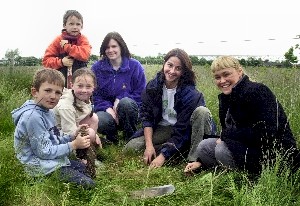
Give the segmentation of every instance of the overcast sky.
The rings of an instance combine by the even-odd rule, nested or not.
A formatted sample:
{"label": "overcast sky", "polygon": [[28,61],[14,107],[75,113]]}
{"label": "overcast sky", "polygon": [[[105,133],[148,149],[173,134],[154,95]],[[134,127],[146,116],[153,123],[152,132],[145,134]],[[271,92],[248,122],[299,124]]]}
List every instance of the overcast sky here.
{"label": "overcast sky", "polygon": [[8,49],[19,49],[21,56],[29,56],[42,57],[46,48],[50,43],[61,31],[63,23],[62,19],[66,10],[73,9],[78,10],[83,16],[83,27],[82,34],[87,36],[92,46],[92,54],[99,55],[99,49],[103,39],[108,32],[117,31],[122,35],[128,46],[131,53],[141,56],[155,56],[159,53],[165,53],[176,47],[182,48],[191,55],[269,55],[282,56],[291,46],[300,43],[300,39],[294,39],[300,32],[299,8],[296,0],[190,0],[57,0],[10,0],[0,2],[1,33],[0,44],[0,59],[4,57],[5,53]]}

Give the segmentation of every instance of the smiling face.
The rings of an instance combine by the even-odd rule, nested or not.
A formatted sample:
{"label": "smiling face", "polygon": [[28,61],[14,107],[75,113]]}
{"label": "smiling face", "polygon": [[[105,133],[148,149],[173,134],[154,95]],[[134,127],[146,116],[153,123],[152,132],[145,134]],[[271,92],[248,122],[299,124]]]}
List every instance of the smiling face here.
{"label": "smiling face", "polygon": [[105,52],[106,56],[110,59],[108,60],[113,60],[113,61],[121,58],[121,48],[117,41],[113,39],[110,39],[110,40],[106,48]]}
{"label": "smiling face", "polygon": [[85,102],[88,103],[92,94],[94,90],[95,85],[94,84],[94,79],[89,75],[83,75],[76,77],[74,84],[73,83],[72,88],[77,99],[78,98],[80,100]]}
{"label": "smiling face", "polygon": [[225,69],[218,70],[213,73],[214,78],[216,86],[226,95],[230,94],[232,91],[232,89],[242,77],[243,73],[243,71],[241,68],[237,69],[233,68],[223,68]]}
{"label": "smiling face", "polygon": [[47,109],[53,109],[57,104],[62,94],[63,87],[53,84],[51,84],[47,82],[43,82],[38,90],[35,88],[34,87],[31,89],[31,93],[34,98],[35,103],[38,105]]}
{"label": "smiling face", "polygon": [[175,88],[178,84],[178,82],[179,80],[182,75],[182,67],[181,62],[179,58],[175,56],[172,56],[166,61],[164,65],[163,70],[165,77],[165,84],[168,89]]}
{"label": "smiling face", "polygon": [[80,30],[81,31],[83,26],[82,22],[83,21],[75,16],[70,16],[70,18],[69,16],[65,25],[64,24],[64,29],[66,29],[67,33],[72,36],[76,36],[80,34]]}

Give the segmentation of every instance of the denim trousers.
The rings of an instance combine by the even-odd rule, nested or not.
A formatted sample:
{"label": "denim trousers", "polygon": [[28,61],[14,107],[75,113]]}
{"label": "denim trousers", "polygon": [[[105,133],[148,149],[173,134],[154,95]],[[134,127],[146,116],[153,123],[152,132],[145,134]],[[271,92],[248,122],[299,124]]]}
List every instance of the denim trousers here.
{"label": "denim trousers", "polygon": [[98,133],[102,134],[106,136],[108,140],[116,141],[118,130],[124,131],[125,139],[129,139],[134,133],[137,129],[137,125],[139,122],[139,111],[137,103],[133,100],[131,98],[125,97],[120,100],[118,105],[117,108],[117,114],[119,121],[119,125],[116,124],[116,122],[110,114],[104,111],[100,111],[95,114],[97,114],[99,119],[98,128]]}
{"label": "denim trousers", "polygon": [[90,177],[86,175],[86,169],[85,164],[79,161],[71,160],[70,159],[71,165],[69,166],[65,166],[60,168],[59,171],[60,178],[67,182],[74,183],[79,186],[81,186],[85,188],[91,188],[95,187],[95,182]]}
{"label": "denim trousers", "polygon": [[210,168],[217,167],[215,166],[221,165],[221,166],[233,169],[237,167],[234,160],[232,154],[224,141],[222,141],[218,144],[215,142],[219,139],[217,138],[209,138],[201,141],[197,148],[196,152],[197,156],[201,161],[201,162],[205,167]]}

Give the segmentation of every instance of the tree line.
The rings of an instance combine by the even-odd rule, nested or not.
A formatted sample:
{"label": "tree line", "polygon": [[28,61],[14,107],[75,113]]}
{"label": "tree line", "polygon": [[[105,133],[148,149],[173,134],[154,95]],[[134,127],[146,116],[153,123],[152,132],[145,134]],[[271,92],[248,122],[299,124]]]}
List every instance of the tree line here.
{"label": "tree line", "polygon": [[[270,67],[288,68],[293,67],[300,67],[298,63],[298,58],[294,54],[295,51],[300,49],[298,44],[293,46],[284,54],[285,60],[279,61],[280,60],[273,61],[267,60],[262,60],[261,58],[249,57],[246,59],[243,58],[239,59],[240,63],[244,66],[259,67],[263,66]],[[33,56],[25,57],[20,56],[19,49],[8,49],[5,54],[5,58],[0,59],[0,66],[8,66],[12,67],[17,66],[38,66],[42,65],[42,58],[37,58]],[[155,57],[156,56],[151,56],[141,57],[133,54],[132,57],[136,59],[142,63],[140,64],[147,64],[156,65],[154,64],[162,65],[164,60],[163,61],[164,54],[159,54]],[[191,60],[194,65],[201,65],[199,66],[211,65],[213,60],[208,60],[203,57],[199,57],[195,55],[190,55]],[[92,54],[89,59],[89,63],[92,64],[99,59],[99,56]]]}

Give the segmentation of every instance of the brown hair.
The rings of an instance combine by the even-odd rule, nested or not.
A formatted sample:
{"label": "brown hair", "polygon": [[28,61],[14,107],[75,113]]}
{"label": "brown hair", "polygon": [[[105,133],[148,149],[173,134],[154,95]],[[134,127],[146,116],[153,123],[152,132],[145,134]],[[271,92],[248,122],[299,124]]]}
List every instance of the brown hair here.
{"label": "brown hair", "polygon": [[81,21],[83,25],[83,18],[82,16],[78,11],[74,10],[67,10],[63,17],[63,26],[66,26],[67,21],[69,17],[75,16],[76,17],[80,20],[81,20]]}
{"label": "brown hair", "polygon": [[33,77],[32,86],[34,88],[38,91],[42,83],[46,82],[57,85],[63,88],[64,88],[65,83],[65,79],[63,75],[60,71],[53,69],[47,68],[43,68],[36,71]]}
{"label": "brown hair", "polygon": [[176,48],[171,50],[165,55],[164,59],[164,63],[162,69],[162,73],[164,76],[163,72],[164,66],[168,60],[172,57],[176,57],[180,59],[182,67],[182,74],[178,82],[178,86],[185,84],[189,84],[196,85],[196,79],[194,71],[192,69],[192,64],[191,59],[190,59],[188,54],[183,50],[178,48]]}
{"label": "brown hair", "polygon": [[117,32],[111,32],[107,34],[102,42],[100,49],[100,57],[106,57],[105,50],[106,50],[110,40],[113,39],[118,42],[119,45],[121,49],[121,56],[124,57],[131,58],[131,55],[127,46],[124,40],[121,35]]}

